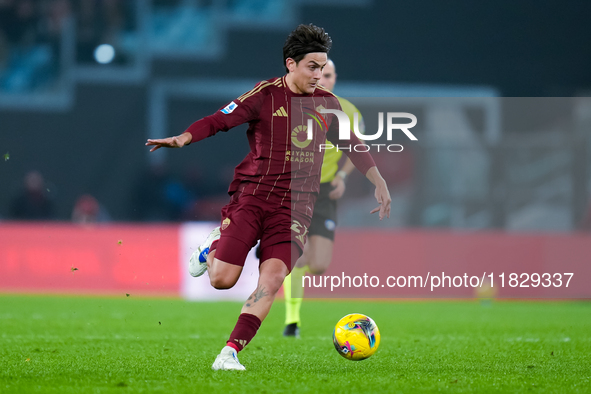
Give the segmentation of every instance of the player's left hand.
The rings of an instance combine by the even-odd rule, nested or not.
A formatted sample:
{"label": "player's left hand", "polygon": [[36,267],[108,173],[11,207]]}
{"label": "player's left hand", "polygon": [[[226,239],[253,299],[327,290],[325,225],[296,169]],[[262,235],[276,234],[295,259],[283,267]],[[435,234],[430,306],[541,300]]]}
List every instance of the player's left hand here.
{"label": "player's left hand", "polygon": [[379,219],[381,220],[385,217],[390,217],[391,202],[391,198],[386,183],[382,181],[382,182],[377,184],[375,192],[375,197],[378,202],[380,206],[373,209],[370,213],[371,214],[375,213],[379,211]]}
{"label": "player's left hand", "polygon": [[341,176],[340,175],[336,175],[332,181],[331,184],[334,188],[329,194],[329,198],[333,200],[337,200],[341,198],[343,195],[346,189],[345,182]]}

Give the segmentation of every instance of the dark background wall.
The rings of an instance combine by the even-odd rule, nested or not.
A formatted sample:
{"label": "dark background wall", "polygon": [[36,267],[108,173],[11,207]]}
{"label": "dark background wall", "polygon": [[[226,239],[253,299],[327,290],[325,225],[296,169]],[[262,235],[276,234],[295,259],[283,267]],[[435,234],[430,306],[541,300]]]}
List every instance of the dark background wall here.
{"label": "dark background wall", "polygon": [[[591,47],[589,43],[591,36],[591,2],[549,0],[542,2],[530,0],[485,2],[424,0],[402,1],[376,1],[368,8],[321,6],[305,6],[299,22],[316,24],[325,28],[334,40],[331,55],[338,63],[339,73],[343,79],[423,83],[464,84],[492,85],[498,88],[504,96],[568,96],[580,89],[591,86]],[[241,29],[230,34],[228,58],[222,63],[156,63],[155,72],[160,75],[262,76],[283,73],[281,49],[287,32],[261,32]]]}
{"label": "dark background wall", "polygon": [[[476,84],[497,87],[504,96],[563,96],[574,95],[591,87],[591,22],[591,2],[529,1],[504,1],[489,2],[424,0],[409,2],[375,1],[371,7],[306,6],[301,10],[300,23],[312,22],[326,28],[334,42],[331,57],[337,62],[339,78],[343,80],[447,84]],[[157,78],[206,77],[221,77],[262,79],[283,74],[281,47],[289,31],[242,28],[230,31],[227,50],[222,60],[214,61],[154,61],[150,79],[139,85],[78,84],[74,108],[66,112],[40,112],[0,110],[0,153],[10,152],[10,161],[0,162],[0,217],[7,217],[9,202],[19,189],[24,175],[30,169],[41,170],[49,183],[50,192],[57,204],[57,219],[68,220],[75,200],[82,193],[92,193],[103,203],[116,221],[133,218],[130,194],[148,160],[144,143],[147,133],[147,93],[150,81]],[[202,173],[205,187],[225,188],[226,180],[215,167],[233,167],[243,158],[247,148],[243,128],[203,143],[198,146],[168,154],[170,168],[179,175],[191,167]],[[195,100],[170,100],[168,134],[177,134],[193,121],[212,112],[224,103]]]}

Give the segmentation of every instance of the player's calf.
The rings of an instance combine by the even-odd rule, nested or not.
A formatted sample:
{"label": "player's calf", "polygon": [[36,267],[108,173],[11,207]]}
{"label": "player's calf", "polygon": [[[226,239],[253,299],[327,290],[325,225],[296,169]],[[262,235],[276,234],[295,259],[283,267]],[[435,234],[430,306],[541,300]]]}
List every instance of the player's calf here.
{"label": "player's calf", "polygon": [[328,268],[332,259],[333,243],[331,239],[318,235],[311,235],[305,246],[303,255],[300,259],[302,263],[298,260],[297,266],[303,266],[303,262],[307,262],[309,272],[313,275],[322,275]]}

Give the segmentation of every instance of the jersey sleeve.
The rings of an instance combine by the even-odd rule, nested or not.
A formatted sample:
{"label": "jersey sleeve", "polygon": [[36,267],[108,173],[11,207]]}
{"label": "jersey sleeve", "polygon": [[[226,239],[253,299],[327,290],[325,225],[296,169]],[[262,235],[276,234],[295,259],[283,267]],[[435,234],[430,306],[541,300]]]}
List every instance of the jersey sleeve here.
{"label": "jersey sleeve", "polygon": [[192,136],[191,144],[197,142],[214,135],[220,131],[227,131],[232,128],[237,126],[254,120],[258,118],[263,97],[260,92],[253,93],[261,83],[258,83],[255,88],[236,99],[214,113],[199,120],[190,125],[185,131],[190,133]]}

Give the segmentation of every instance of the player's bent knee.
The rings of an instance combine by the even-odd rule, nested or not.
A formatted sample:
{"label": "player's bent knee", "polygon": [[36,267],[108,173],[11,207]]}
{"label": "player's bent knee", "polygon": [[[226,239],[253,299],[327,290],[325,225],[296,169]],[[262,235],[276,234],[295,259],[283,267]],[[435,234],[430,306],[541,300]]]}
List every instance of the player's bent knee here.
{"label": "player's bent knee", "polygon": [[219,290],[228,289],[232,288],[236,283],[240,275],[232,275],[232,273],[225,270],[210,270],[209,273],[210,282],[213,287]]}
{"label": "player's bent knee", "polygon": [[318,266],[308,265],[309,272],[313,275],[320,275],[324,273],[326,271],[327,267]]}
{"label": "player's bent knee", "polygon": [[310,273],[314,275],[321,275],[327,270],[330,265],[332,257],[332,253],[327,253],[325,251],[316,254],[311,260],[311,263],[308,265]]}
{"label": "player's bent knee", "polygon": [[216,258],[208,268],[208,272],[210,280],[210,284],[215,288],[220,290],[232,288],[238,280],[242,271],[243,267],[238,265],[231,264]]}
{"label": "player's bent knee", "polygon": [[271,294],[275,294],[278,292],[282,285],[285,278],[285,275],[273,275],[272,277],[268,277],[261,280],[260,281],[260,285],[266,287]]}
{"label": "player's bent knee", "polygon": [[261,274],[259,278],[259,285],[267,288],[270,293],[275,294],[281,287],[288,273],[288,271],[284,264],[281,261],[281,265],[277,265],[275,269],[265,269]]}
{"label": "player's bent knee", "polygon": [[210,282],[212,286],[216,289],[220,290],[229,289],[233,287],[236,283],[238,281],[232,278],[224,277],[218,274],[219,275],[210,275]]}
{"label": "player's bent knee", "polygon": [[269,288],[269,290],[276,292],[280,288],[284,281],[286,276],[286,272],[271,272],[261,276],[260,280],[259,280],[261,284],[263,284]]}
{"label": "player's bent knee", "polygon": [[296,263],[296,267],[301,268],[307,266],[309,266],[311,263],[309,256],[305,255],[307,254],[305,253],[300,256]]}
{"label": "player's bent knee", "polygon": [[311,274],[316,275],[320,275],[324,273],[328,268],[330,264],[330,259],[327,259],[323,256],[316,256],[315,258],[310,260],[312,261],[308,265],[308,269]]}

